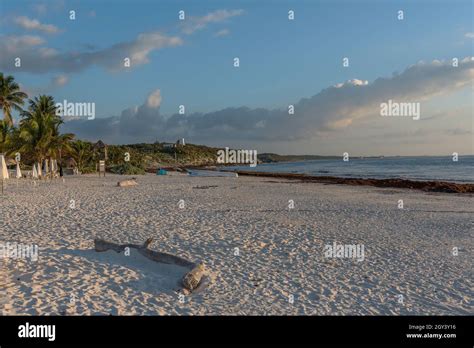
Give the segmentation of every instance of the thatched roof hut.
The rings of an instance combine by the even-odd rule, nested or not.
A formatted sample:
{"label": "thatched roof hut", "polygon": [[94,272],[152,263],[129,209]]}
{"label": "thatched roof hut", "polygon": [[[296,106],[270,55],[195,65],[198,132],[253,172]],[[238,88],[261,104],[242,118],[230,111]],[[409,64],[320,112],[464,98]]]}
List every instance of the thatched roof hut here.
{"label": "thatched roof hut", "polygon": [[69,157],[71,158],[66,159],[65,164],[66,162],[66,167],[69,168],[76,168],[77,166],[77,162],[73,159],[75,158]]}
{"label": "thatched roof hut", "polygon": [[107,148],[108,148],[107,144],[106,144],[100,140],[98,142],[94,144],[93,149],[93,150],[99,152],[100,154],[103,150],[104,154],[104,159],[106,160],[108,159],[107,152]]}
{"label": "thatched roof hut", "polygon": [[107,147],[107,145],[100,140],[98,142],[94,144],[93,148],[95,149],[93,150],[99,149],[103,149]]}

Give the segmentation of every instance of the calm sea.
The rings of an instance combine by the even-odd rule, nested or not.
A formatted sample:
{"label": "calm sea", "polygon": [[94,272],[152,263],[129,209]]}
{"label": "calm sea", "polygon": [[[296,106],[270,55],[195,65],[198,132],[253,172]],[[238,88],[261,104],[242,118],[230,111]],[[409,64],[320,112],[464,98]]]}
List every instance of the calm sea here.
{"label": "calm sea", "polygon": [[474,156],[459,156],[458,161],[454,162],[451,156],[447,157],[427,157],[400,157],[366,158],[362,159],[352,158],[347,162],[341,160],[316,160],[297,162],[292,162],[261,164],[253,168],[248,166],[227,167],[226,169],[234,169],[252,171],[289,173],[299,173],[317,176],[326,176],[370,178],[386,179],[387,178],[398,178],[416,180],[438,180],[456,182],[467,182],[474,183]]}

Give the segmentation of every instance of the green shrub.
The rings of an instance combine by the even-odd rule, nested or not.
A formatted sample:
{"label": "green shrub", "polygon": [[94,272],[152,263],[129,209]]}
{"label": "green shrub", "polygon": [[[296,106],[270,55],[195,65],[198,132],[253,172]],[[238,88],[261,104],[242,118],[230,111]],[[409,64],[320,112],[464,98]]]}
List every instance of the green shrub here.
{"label": "green shrub", "polygon": [[95,167],[87,166],[89,167],[84,167],[81,172],[82,174],[86,174],[95,173],[97,171]]}
{"label": "green shrub", "polygon": [[145,170],[143,168],[135,166],[129,163],[126,163],[118,165],[112,166],[108,168],[109,171],[115,174],[128,175],[141,175],[145,174]]}

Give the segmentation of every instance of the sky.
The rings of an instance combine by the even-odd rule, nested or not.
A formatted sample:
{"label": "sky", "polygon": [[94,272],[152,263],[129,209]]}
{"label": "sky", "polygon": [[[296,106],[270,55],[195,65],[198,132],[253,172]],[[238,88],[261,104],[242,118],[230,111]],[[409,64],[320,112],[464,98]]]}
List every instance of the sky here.
{"label": "sky", "polygon": [[[325,1],[309,0],[279,1],[105,0],[87,1],[52,0],[48,1],[0,0],[0,72],[13,75],[30,97],[42,94],[52,95],[57,102],[95,103],[95,118],[80,116],[65,120],[62,131],[73,132],[81,139],[118,144],[176,140],[184,137],[188,143],[256,150],[260,153],[339,155],[347,151],[351,156],[390,155],[430,155],[473,154],[473,97],[474,59],[473,1],[467,0],[352,1],[346,0]],[[420,117],[381,117],[381,104],[390,100],[397,103],[420,103]],[[15,66],[15,58],[21,58],[21,66]],[[124,58],[130,58],[130,66],[124,66]],[[185,105],[184,114],[179,114],[180,105]],[[294,12],[294,20],[288,19],[290,10]],[[239,58],[239,67],[234,66],[234,58]],[[343,58],[348,58],[348,66],[343,66]],[[184,11],[184,19],[179,19],[180,11]],[[295,113],[288,113],[291,104]]]}

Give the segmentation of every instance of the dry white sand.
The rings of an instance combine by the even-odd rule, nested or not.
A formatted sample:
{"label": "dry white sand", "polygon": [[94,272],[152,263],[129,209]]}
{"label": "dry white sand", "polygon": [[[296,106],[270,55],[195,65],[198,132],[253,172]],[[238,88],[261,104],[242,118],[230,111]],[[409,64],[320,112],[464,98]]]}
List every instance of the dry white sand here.
{"label": "dry white sand", "polygon": [[[39,258],[36,262],[26,259],[0,259],[0,314],[152,315],[199,314],[222,315],[250,314],[255,315],[307,315],[474,314],[473,285],[473,196],[425,193],[418,191],[330,185],[248,177],[230,178],[207,178],[180,176],[137,176],[139,186],[126,188],[115,187],[116,182],[127,177],[109,175],[104,179],[96,176],[66,177],[65,183],[59,180],[33,187],[25,179],[17,187],[12,180],[0,200],[0,241],[39,245]],[[176,291],[179,281],[186,270],[175,266],[157,264],[135,253],[128,257],[114,252],[96,253],[93,249],[94,236],[120,243],[142,243],[149,237],[153,237],[152,249],[175,254],[193,261],[203,260],[214,277],[210,286],[202,292],[185,297],[183,302]],[[323,247],[334,242],[345,244],[364,244],[365,261],[325,258]],[[404,209],[397,209],[398,199],[404,200]],[[288,210],[289,200],[295,200],[295,209]],[[459,248],[459,255],[453,255],[453,247]],[[180,199],[184,200],[184,209],[179,207]]]}

